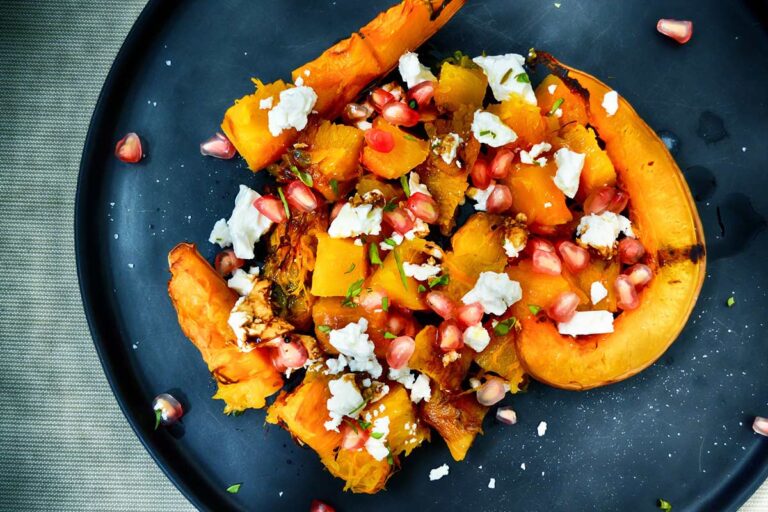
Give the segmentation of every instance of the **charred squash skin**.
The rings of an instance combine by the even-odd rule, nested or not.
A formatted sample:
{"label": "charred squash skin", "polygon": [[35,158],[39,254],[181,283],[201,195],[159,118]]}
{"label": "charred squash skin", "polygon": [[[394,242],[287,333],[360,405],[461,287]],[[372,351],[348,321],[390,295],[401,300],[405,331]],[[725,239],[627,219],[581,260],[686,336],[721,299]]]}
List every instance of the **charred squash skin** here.
{"label": "charred squash skin", "polygon": [[619,183],[630,195],[630,217],[636,233],[649,255],[648,263],[654,271],[654,279],[641,293],[641,304],[636,310],[621,312],[614,324],[615,333],[576,338],[560,335],[552,322],[529,314],[521,316],[522,330],[516,338],[518,356],[528,373],[538,380],[559,388],[582,390],[617,382],[632,376],[649,366],[663,354],[682,330],[694,306],[703,282],[706,264],[703,230],[692,197],[680,170],[662,142],[625,100],[620,97],[618,113],[609,117],[601,105],[603,97],[611,89],[590,75],[563,65],[541,51],[531,59],[533,64],[544,63],[585,103],[589,123],[605,143],[605,148],[616,169]]}
{"label": "charred squash skin", "polygon": [[237,299],[236,293],[231,290],[223,279],[197,251],[193,244],[183,243],[176,246],[169,254],[168,258],[171,277],[168,287],[169,294],[177,313],[179,323],[184,333],[198,349],[218,384],[218,390],[214,398],[225,400],[225,413],[237,412],[250,408],[264,408],[266,398],[279,390],[283,384],[282,376],[276,371],[267,352],[258,348],[248,352],[241,352],[235,342],[235,336],[228,324],[229,314]]}

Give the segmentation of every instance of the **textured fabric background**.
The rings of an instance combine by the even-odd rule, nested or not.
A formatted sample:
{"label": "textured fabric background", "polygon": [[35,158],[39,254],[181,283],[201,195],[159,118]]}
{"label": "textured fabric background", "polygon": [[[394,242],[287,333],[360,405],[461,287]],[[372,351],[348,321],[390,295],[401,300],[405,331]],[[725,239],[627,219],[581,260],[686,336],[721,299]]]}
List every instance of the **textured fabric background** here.
{"label": "textured fabric background", "polygon": [[[79,160],[90,117],[104,79],[125,36],[146,0],[0,0],[0,510],[188,510],[190,505],[157,468],[123,418],[107,384],[88,333],[77,284],[73,245],[73,208]],[[749,512],[768,510],[768,486],[764,486],[742,510]]]}

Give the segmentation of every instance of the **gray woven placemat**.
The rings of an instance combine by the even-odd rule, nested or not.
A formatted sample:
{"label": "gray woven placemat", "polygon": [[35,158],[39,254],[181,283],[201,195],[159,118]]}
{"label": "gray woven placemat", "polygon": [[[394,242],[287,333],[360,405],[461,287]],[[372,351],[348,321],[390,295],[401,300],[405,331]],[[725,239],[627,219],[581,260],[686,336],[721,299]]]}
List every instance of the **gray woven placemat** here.
{"label": "gray woven placemat", "polygon": [[[104,78],[123,40],[146,0],[0,0],[0,510],[189,510],[191,506],[158,469],[130,429],[119,410],[99,364],[84,318],[76,279],[73,244],[73,206],[80,155],[91,113]],[[742,510],[749,512],[768,510],[768,487],[763,487]]]}

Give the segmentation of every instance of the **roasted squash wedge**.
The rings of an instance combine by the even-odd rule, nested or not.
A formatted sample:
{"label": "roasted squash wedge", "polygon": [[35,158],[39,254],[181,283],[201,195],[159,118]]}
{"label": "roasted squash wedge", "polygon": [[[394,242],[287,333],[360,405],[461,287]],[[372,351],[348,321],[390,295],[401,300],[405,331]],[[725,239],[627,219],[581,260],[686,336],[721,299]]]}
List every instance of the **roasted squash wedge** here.
{"label": "roasted squash wedge", "polygon": [[488,408],[479,404],[473,393],[455,395],[435,389],[429,402],[424,404],[421,409],[421,417],[440,434],[446,443],[453,458],[457,461],[463,460],[477,435],[482,432],[482,423]]}
{"label": "roasted squash wedge", "polygon": [[538,53],[535,61],[549,66],[568,86],[573,101],[582,101],[589,123],[605,143],[605,149],[616,170],[619,183],[628,191],[630,198],[630,218],[648,255],[648,262],[655,271],[654,278],[641,293],[641,303],[637,309],[622,312],[615,320],[613,334],[595,335],[577,339],[559,334],[555,325],[529,313],[521,315],[522,332],[515,338],[518,355],[524,367],[535,378],[554,386],[569,389],[587,389],[626,379],[644,369],[658,359],[676,338],[688,319],[699,293],[705,273],[704,235],[691,194],[680,170],[662,142],[624,99],[620,97],[618,112],[609,117],[601,105],[604,95],[611,89],[588,74],[562,65],[546,54]]}
{"label": "roasted squash wedge", "polygon": [[407,262],[418,264],[422,263],[426,260],[428,243],[422,239],[404,240],[401,245],[388,252],[387,256],[383,259],[383,263],[368,280],[367,286],[373,289],[383,291],[389,298],[390,302],[414,311],[426,310],[427,306],[418,290],[419,282],[411,277],[406,277],[403,281],[400,271],[400,263]]}
{"label": "roasted squash wedge", "polygon": [[263,349],[257,348],[249,352],[241,352],[235,342],[235,336],[228,324],[229,314],[237,299],[237,295],[230,289],[222,278],[198,252],[193,244],[181,243],[169,253],[168,259],[171,276],[168,287],[169,294],[178,316],[179,323],[184,333],[198,349],[218,384],[218,390],[214,398],[225,400],[225,413],[238,412],[250,408],[264,408],[266,398],[279,390],[283,384],[282,377],[273,366],[268,353]]}
{"label": "roasted squash wedge", "polygon": [[469,67],[445,62],[441,67],[438,83],[434,93],[436,105],[446,110],[455,111],[464,106],[473,110],[481,106],[487,90],[488,81],[482,70],[478,67]]}
{"label": "roasted squash wedge", "polygon": [[381,310],[369,311],[361,307],[348,307],[344,305],[342,297],[319,298],[314,304],[312,311],[316,337],[322,348],[326,353],[335,355],[339,353],[330,343],[329,330],[341,329],[350,323],[357,322],[364,317],[368,322],[367,334],[375,346],[375,352],[378,357],[385,357],[390,341],[385,338],[386,327],[388,315]]}
{"label": "roasted squash wedge", "polygon": [[443,352],[439,349],[438,330],[434,325],[428,325],[419,332],[415,339],[415,350],[408,363],[410,368],[425,374],[441,389],[452,391],[458,391],[466,376],[472,362],[472,351],[467,347],[460,349],[458,359],[448,362],[442,360]]}

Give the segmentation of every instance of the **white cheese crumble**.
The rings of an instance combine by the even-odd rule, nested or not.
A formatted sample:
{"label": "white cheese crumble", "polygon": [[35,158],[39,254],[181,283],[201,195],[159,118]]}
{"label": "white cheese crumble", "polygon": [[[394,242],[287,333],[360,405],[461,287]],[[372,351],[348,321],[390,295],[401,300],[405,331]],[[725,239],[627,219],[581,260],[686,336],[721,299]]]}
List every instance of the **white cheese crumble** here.
{"label": "white cheese crumble", "polygon": [[526,470],[526,465],[525,463],[521,463],[520,467],[521,467],[522,470]]}
{"label": "white cheese crumble", "polygon": [[628,237],[634,236],[629,219],[621,215],[606,211],[599,215],[594,214],[586,215],[582,217],[577,228],[577,235],[578,239],[583,245],[587,245],[604,252],[606,251],[610,252],[620,233],[624,233]]}
{"label": "white cheese crumble", "polygon": [[500,102],[509,98],[511,94],[516,93],[523,97],[525,101],[533,105],[538,104],[530,79],[517,78],[521,75],[527,75],[523,66],[526,58],[517,54],[507,54],[503,55],[475,57],[472,61],[482,68],[487,78],[495,99]]}
{"label": "white cheese crumble", "polygon": [[471,290],[461,298],[464,304],[471,304],[478,301],[483,307],[485,314],[502,315],[510,306],[519,301],[522,297],[522,292],[520,284],[516,281],[511,280],[506,273],[499,273],[488,271],[480,274],[472,290]]}
{"label": "white cheese crumble", "polygon": [[414,264],[407,262],[403,262],[403,269],[406,276],[411,277],[418,281],[426,281],[433,277],[437,276],[442,270],[441,266],[437,265],[423,264]]}
{"label": "white cheese crumble", "polygon": [[615,115],[618,109],[618,93],[613,90],[606,93],[603,98],[602,102],[602,106],[606,112],[609,117]]}
{"label": "white cheese crumble", "polygon": [[426,185],[420,182],[420,176],[415,172],[410,172],[408,179],[409,189],[409,196],[419,192],[431,197],[431,194],[428,189]]}
{"label": "white cheese crumble", "polygon": [[473,187],[468,190],[467,195],[476,202],[473,208],[477,211],[487,211],[487,202],[489,198],[495,187],[495,183],[491,183],[486,189],[478,189]]}
{"label": "white cheese crumble", "polygon": [[332,397],[326,401],[326,406],[331,419],[325,422],[324,426],[326,430],[338,431],[338,428],[345,416],[357,418],[364,406],[364,400],[357,387],[353,375],[347,374],[338,379],[329,381],[328,386]]}
{"label": "white cheese crumble", "polygon": [[259,109],[263,110],[267,110],[272,108],[273,104],[273,98],[271,95],[270,97],[261,99],[259,102]]}
{"label": "white cheese crumble", "polygon": [[545,421],[541,421],[537,427],[537,435],[540,437],[544,436],[547,430],[547,424]]}
{"label": "white cheese crumble", "polygon": [[378,378],[382,372],[382,368],[374,353],[374,345],[366,332],[368,325],[366,318],[361,318],[357,323],[351,322],[341,329],[330,330],[329,339],[330,344],[346,357],[349,369],[354,372],[367,372],[374,378]]}
{"label": "white cheese crumble", "polygon": [[532,146],[529,151],[521,150],[520,153],[520,159],[521,163],[527,164],[531,165],[535,163],[542,166],[546,164],[547,160],[546,157],[540,157],[541,154],[550,151],[552,147],[548,142],[541,142]]}
{"label": "white cheese crumble", "polygon": [[488,332],[481,324],[479,324],[468,327],[464,330],[462,338],[465,345],[469,346],[471,348],[476,352],[482,352],[488,345],[490,341],[490,336]]}
{"label": "white cheese crumble", "polygon": [[385,459],[389,454],[389,449],[386,443],[389,432],[390,421],[389,417],[385,416],[374,420],[371,430],[371,434],[365,443],[365,448],[372,457],[378,461]]}
{"label": "white cheese crumble", "polygon": [[554,153],[557,170],[554,180],[556,186],[569,198],[574,198],[578,190],[580,177],[583,167],[586,155],[574,152],[566,148],[562,148]]}
{"label": "white cheese crumble", "polygon": [[433,152],[442,158],[445,163],[449,165],[456,159],[458,147],[464,140],[457,134],[452,132],[440,138],[436,137],[432,139],[432,144]]}
{"label": "white cheese crumble", "polygon": [[328,234],[333,238],[347,238],[356,237],[363,234],[376,235],[380,234],[383,213],[383,209],[369,204],[364,204],[354,207],[349,203],[345,203],[340,210],[338,214],[331,224],[328,230]]}
{"label": "white cheese crumble", "polygon": [[429,477],[430,481],[434,481],[439,480],[449,474],[449,467],[446,463],[440,466],[431,470],[430,469]]}
{"label": "white cheese crumble", "polygon": [[554,95],[555,92],[557,88],[557,84],[550,84],[547,88],[550,95]]}
{"label": "white cheese crumble", "polygon": [[488,488],[491,489],[495,489],[496,485],[496,481],[495,478],[490,478],[488,485]]}
{"label": "white cheese crumble", "polygon": [[513,244],[511,240],[505,238],[504,245],[503,243],[503,248],[508,258],[514,258],[518,257],[521,251],[525,248],[525,244],[516,246]]}
{"label": "white cheese crumble", "polygon": [[558,323],[558,332],[565,335],[576,336],[580,335],[603,334],[611,333],[614,331],[613,324],[614,317],[610,311],[577,311],[571,321]]}
{"label": "white cheese crumble", "polygon": [[235,200],[235,205],[231,215],[227,222],[235,255],[241,259],[254,259],[254,246],[260,239],[263,234],[267,232],[272,225],[272,221],[260,213],[252,203],[262,195],[244,185],[240,185],[239,192]]}
{"label": "white cheese crumble", "polygon": [[563,114],[563,112],[562,108],[558,108],[555,112],[555,117],[560,118],[562,118]]}
{"label": "white cheese crumble", "polygon": [[222,218],[215,223],[209,237],[209,243],[216,244],[223,248],[228,247],[232,245],[232,241],[226,219]]}
{"label": "white cheese crumble", "polygon": [[408,52],[399,57],[398,67],[399,73],[409,89],[425,81],[436,81],[437,79],[430,69],[421,64],[417,54],[413,52]]}
{"label": "white cheese crumble", "polygon": [[348,362],[346,358],[343,354],[339,354],[338,358],[327,358],[326,363],[327,369],[325,373],[327,374],[334,375],[341,373],[346,367]]}
{"label": "white cheese crumble", "polygon": [[227,282],[228,287],[236,291],[241,296],[245,296],[249,295],[255,282],[260,274],[260,268],[256,266],[250,268],[248,272],[246,272],[242,269],[239,268],[234,271],[231,277]]}
{"label": "white cheese crumble", "polygon": [[279,98],[278,104],[268,112],[268,125],[270,133],[275,137],[279,136],[283,130],[294,128],[299,131],[304,129],[307,125],[308,117],[314,107],[318,97],[314,90],[310,87],[304,86],[298,86],[281,91]]}
{"label": "white cheese crumble", "polygon": [[608,291],[604,285],[600,281],[596,281],[591,284],[590,291],[591,301],[594,306],[608,296]]}
{"label": "white cheese crumble", "polygon": [[500,147],[517,140],[517,134],[496,115],[486,111],[478,110],[474,113],[471,129],[474,137],[480,142],[492,147]]}
{"label": "white cheese crumble", "polygon": [[389,368],[388,379],[401,383],[407,390],[410,390],[410,398],[413,403],[418,403],[422,400],[429,402],[431,395],[431,389],[429,383],[429,378],[423,374],[414,374],[407,366],[400,369]]}

